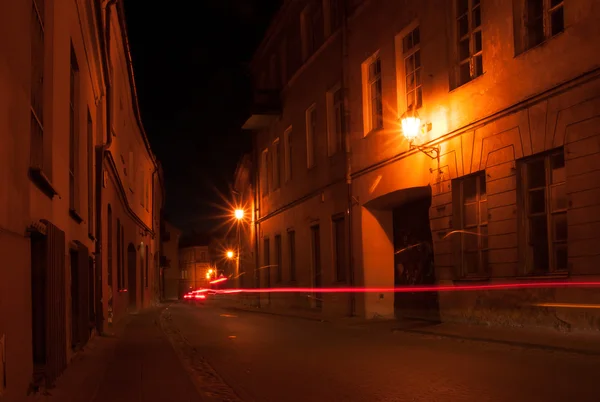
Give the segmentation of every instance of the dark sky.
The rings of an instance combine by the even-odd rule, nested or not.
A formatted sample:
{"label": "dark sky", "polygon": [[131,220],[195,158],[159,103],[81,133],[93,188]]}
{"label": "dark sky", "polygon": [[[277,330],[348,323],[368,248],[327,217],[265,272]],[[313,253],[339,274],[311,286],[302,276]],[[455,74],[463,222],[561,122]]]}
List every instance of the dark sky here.
{"label": "dark sky", "polygon": [[192,2],[149,2],[138,0],[124,0],[128,31],[142,118],[154,152],[163,165],[167,191],[166,208],[168,220],[185,231],[206,232],[219,223],[213,218],[222,213],[213,204],[224,204],[217,191],[229,197],[229,188],[239,157],[250,149],[250,134],[241,132],[241,126],[248,115],[250,79],[246,67],[266,30],[272,17],[281,4],[281,0],[203,0]]}

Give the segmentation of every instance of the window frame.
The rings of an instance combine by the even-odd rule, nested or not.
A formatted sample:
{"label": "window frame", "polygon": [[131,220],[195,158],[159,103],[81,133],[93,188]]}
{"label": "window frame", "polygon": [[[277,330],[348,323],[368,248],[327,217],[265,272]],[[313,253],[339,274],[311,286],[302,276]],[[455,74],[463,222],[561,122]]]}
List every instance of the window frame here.
{"label": "window frame", "polygon": [[[361,67],[362,71],[363,101],[363,114],[364,136],[368,135],[372,132],[378,131],[384,129],[383,108],[383,84],[382,63],[379,50],[363,62]],[[375,64],[379,64],[379,70],[372,77],[371,72],[371,66]],[[378,101],[377,108],[381,114],[374,114],[374,100]],[[379,94],[374,96],[373,93],[373,85],[376,85]]]}
{"label": "window frame", "polygon": [[[568,236],[568,212],[569,206],[566,191],[566,164],[564,148],[562,147],[521,159],[517,163],[519,188],[520,192],[520,203],[522,212],[520,216],[522,233],[525,268],[525,275],[564,275],[569,273]],[[547,237],[546,241],[548,266],[546,269],[534,266],[533,246],[532,239],[531,218],[545,215]],[[543,160],[545,185],[541,187],[529,188],[529,166]],[[544,189],[544,213],[530,213],[531,202],[529,194]],[[562,154],[564,180],[556,183],[552,183],[552,158]],[[564,185],[564,207],[552,211],[552,189],[560,187]],[[565,215],[565,238],[561,240],[555,240],[556,229],[552,222],[555,215]],[[565,248],[566,257],[566,265],[564,269],[557,269],[556,246]]]}
{"label": "window frame", "polygon": [[[403,77],[405,106],[406,110],[410,109],[414,103],[417,106],[413,108],[415,111],[423,107],[423,67],[421,57],[421,34],[419,24],[417,23],[402,36],[400,45],[402,52],[402,57]],[[413,89],[409,91],[408,79],[409,75],[414,75],[414,85]],[[409,72],[407,68],[407,61],[412,57],[413,59],[413,69]],[[413,43],[410,48],[405,48],[405,42],[409,37],[412,38]],[[418,34],[418,43],[414,43],[415,33],[416,31]],[[415,94],[412,97],[412,104],[409,100],[409,93]],[[417,68],[415,59],[418,54],[419,64]],[[418,100],[418,94],[420,90],[420,103]],[[420,81],[415,77],[420,76]]]}
{"label": "window frame", "polygon": [[272,171],[272,188],[274,192],[279,189],[281,185],[281,149],[280,138],[278,137],[273,141],[272,148],[273,146],[273,151],[272,164],[273,162]]}
{"label": "window frame", "polygon": [[[344,97],[342,87],[340,83],[339,83],[328,89],[330,90],[326,93],[327,109],[327,153],[329,157],[333,156],[344,150],[344,137],[345,133],[344,124],[345,115],[344,104]],[[336,96],[339,92],[339,98],[336,102]],[[338,117],[339,119],[339,127],[338,124]]]}
{"label": "window frame", "polygon": [[317,129],[317,116],[316,103],[313,104],[307,108],[305,114],[306,130],[306,145],[307,155],[306,159],[307,169],[311,169],[316,166],[317,143],[317,137],[316,133]]}
{"label": "window frame", "polygon": [[[455,34],[454,38],[456,56],[455,81],[455,89],[470,82],[484,74],[483,51],[483,34],[482,11],[481,0],[454,0],[454,30]],[[468,48],[469,52],[468,57],[461,59],[461,42],[468,39]],[[459,21],[466,16],[467,18],[467,31],[464,35],[460,35],[460,25]],[[463,81],[461,74],[461,66],[468,64],[469,70],[469,78]],[[459,10],[458,3],[462,1],[467,1],[467,12],[459,15]],[[473,20],[474,11],[479,8],[479,25],[474,26]],[[477,50],[476,45],[476,35],[480,33],[481,49]],[[477,71],[476,59],[481,58],[481,71]]]}
{"label": "window frame", "polygon": [[293,141],[293,129],[291,125],[284,131],[284,182],[289,182],[292,178],[293,168],[292,170]]}
{"label": "window frame", "polygon": [[[459,276],[462,278],[487,278],[491,275],[489,259],[489,210],[487,206],[488,199],[487,192],[487,177],[484,169],[483,170],[452,180],[453,201],[459,204],[455,206],[453,219],[458,221],[460,233],[458,245],[460,254],[459,261],[460,267]],[[475,180],[475,200],[467,203],[465,193],[465,185],[468,180]],[[468,272],[469,268],[467,261],[467,253],[477,253],[477,268],[476,272]],[[474,205],[476,206],[475,224],[467,224],[465,217],[467,208]],[[467,250],[467,243],[466,236],[477,236],[477,248]],[[484,217],[482,205],[485,202],[485,215]],[[485,188],[482,195],[482,180]],[[477,234],[470,234],[473,232]]]}

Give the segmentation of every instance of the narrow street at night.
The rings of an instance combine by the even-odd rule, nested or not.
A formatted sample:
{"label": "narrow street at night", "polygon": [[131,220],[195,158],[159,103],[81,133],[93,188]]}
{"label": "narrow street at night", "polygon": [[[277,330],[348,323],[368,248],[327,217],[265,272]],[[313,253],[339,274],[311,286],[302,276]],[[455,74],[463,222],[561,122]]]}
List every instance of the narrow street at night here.
{"label": "narrow street at night", "polygon": [[235,310],[220,309],[209,302],[206,306],[191,306],[184,304],[172,304],[162,315],[168,317],[169,325],[178,329],[193,351],[202,356],[227,384],[231,384],[241,400],[266,402],[295,401],[440,401],[577,401],[598,401],[597,373],[600,368],[600,357],[546,350],[538,350],[479,342],[453,340],[391,331],[373,324],[357,325],[340,324]]}

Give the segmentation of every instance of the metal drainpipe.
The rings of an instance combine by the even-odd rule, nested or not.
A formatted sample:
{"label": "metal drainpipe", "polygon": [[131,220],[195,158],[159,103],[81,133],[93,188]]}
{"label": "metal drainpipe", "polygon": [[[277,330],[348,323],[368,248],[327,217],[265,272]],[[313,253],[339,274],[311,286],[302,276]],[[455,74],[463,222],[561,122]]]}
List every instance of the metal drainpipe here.
{"label": "metal drainpipe", "polygon": [[[252,171],[254,171],[254,187],[253,191],[254,195],[254,234],[255,240],[254,245],[255,263],[254,280],[256,289],[260,289],[260,272],[259,268],[260,264],[259,251],[259,233],[260,225],[258,221],[258,216],[260,209],[258,202],[260,195],[260,182],[257,158],[258,151],[257,150],[257,137],[253,134],[255,142],[252,153]],[[257,293],[257,307],[260,307],[260,292]]]}
{"label": "metal drainpipe", "polygon": [[102,221],[103,211],[102,206],[103,170],[103,164],[106,150],[112,145],[111,121],[112,97],[109,62],[110,56],[110,29],[111,7],[115,4],[117,0],[109,0],[105,7],[104,14],[104,25],[102,25],[102,11],[98,8],[97,17],[99,26],[103,27],[99,36],[99,39],[103,52],[101,59],[105,80],[106,128],[107,134],[106,143],[96,147],[96,234],[95,260],[96,266],[95,274],[96,276],[96,326],[98,333],[102,334],[104,330],[103,301],[102,254]]}
{"label": "metal drainpipe", "polygon": [[[344,123],[346,162],[347,203],[347,242],[348,246],[347,259],[349,278],[349,284],[352,288],[355,284],[353,256],[353,232],[352,228],[353,222],[353,212],[352,181],[351,175],[352,171],[351,161],[350,130],[349,95],[348,52],[348,17],[347,2],[342,2],[342,70],[342,78],[344,89]],[[350,316],[356,316],[356,297],[354,292],[350,292],[349,308]]]}

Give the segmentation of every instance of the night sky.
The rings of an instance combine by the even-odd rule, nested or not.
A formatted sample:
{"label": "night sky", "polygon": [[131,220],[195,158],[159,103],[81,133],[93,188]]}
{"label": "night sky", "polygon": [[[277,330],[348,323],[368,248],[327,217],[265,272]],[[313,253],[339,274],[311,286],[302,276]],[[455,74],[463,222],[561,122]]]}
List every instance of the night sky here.
{"label": "night sky", "polygon": [[[230,198],[229,190],[237,163],[242,154],[250,150],[251,141],[250,134],[241,131],[241,127],[248,115],[251,84],[247,66],[281,1],[275,0],[203,0],[195,2],[150,4],[140,0],[124,0],[135,77],[143,122],[154,152],[163,165],[167,190],[166,207],[167,219],[185,232],[208,232],[220,223],[215,217],[224,213],[215,206],[224,204],[218,192]],[[188,6],[178,8],[175,4]]]}

